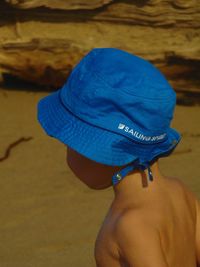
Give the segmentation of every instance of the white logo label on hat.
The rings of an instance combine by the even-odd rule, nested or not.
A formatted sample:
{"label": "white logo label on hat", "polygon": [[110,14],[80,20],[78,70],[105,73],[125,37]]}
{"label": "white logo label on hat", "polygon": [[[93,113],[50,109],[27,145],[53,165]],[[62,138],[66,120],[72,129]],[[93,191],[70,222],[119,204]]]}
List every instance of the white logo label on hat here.
{"label": "white logo label on hat", "polygon": [[120,129],[124,129],[125,125],[120,123],[118,127]]}
{"label": "white logo label on hat", "polygon": [[166,135],[166,133],[156,136],[146,136],[133,129],[130,128],[124,124],[120,123],[119,122],[118,129],[123,130],[128,133],[132,135],[138,139],[145,141],[149,141],[151,142],[159,140],[162,140]]}

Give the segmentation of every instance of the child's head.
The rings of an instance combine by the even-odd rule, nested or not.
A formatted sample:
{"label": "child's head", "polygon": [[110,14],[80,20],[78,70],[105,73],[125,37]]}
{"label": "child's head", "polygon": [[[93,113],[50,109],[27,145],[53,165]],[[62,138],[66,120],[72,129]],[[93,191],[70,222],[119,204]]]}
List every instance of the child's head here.
{"label": "child's head", "polygon": [[[121,166],[112,166],[99,163],[88,158],[87,158],[81,154],[71,148],[67,146],[67,155],[66,160],[67,164],[75,175],[80,180],[91,189],[96,189],[98,190],[107,188],[111,186],[112,186],[112,178],[114,174],[119,172],[119,171],[124,169],[127,165],[128,167],[130,165],[128,164]],[[158,163],[158,158],[155,159],[155,160],[151,162],[151,169],[157,173],[155,174],[160,176],[159,168]],[[133,170],[133,171],[128,174],[130,175],[134,173],[138,173],[142,174],[140,170],[136,169]],[[146,175],[145,178],[143,176],[143,183],[147,185]]]}
{"label": "child's head", "polygon": [[[80,159],[82,154],[85,158],[82,165],[83,174],[90,164],[90,159],[96,163],[93,167],[98,173],[98,169],[103,164],[112,176],[112,181],[114,185],[123,178],[130,171],[137,168],[143,170],[148,168],[149,172],[149,176],[152,180],[150,167],[150,163],[156,158],[169,155],[174,149],[180,140],[180,134],[174,129],[170,128],[170,124],[172,119],[176,101],[176,94],[160,71],[149,62],[141,58],[119,49],[113,48],[97,48],[92,50],[76,65],[63,87],[41,100],[38,105],[38,119],[47,134],[59,140],[68,146],[71,152],[74,150],[70,157],[70,165],[75,164],[75,160]],[[72,159],[77,151],[81,155],[73,159]],[[121,170],[121,166],[127,166],[127,168]],[[113,176],[113,170],[117,172]]]}

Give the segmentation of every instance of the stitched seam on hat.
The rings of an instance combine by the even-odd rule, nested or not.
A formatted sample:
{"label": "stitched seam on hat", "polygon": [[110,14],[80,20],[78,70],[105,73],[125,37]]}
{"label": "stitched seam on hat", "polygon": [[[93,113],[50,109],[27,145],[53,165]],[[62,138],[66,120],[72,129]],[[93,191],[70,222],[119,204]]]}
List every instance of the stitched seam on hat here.
{"label": "stitched seam on hat", "polygon": [[[131,92],[129,91],[124,88],[123,89],[127,92],[131,94],[129,95],[131,95],[139,98],[146,99],[154,101],[159,100],[166,102],[170,102],[172,101],[171,99],[173,92],[176,93],[173,90],[172,93],[170,96],[163,98],[165,99],[161,98],[153,98],[140,96],[130,93]],[[96,77],[97,78],[103,82],[105,86],[107,86],[109,89],[114,90],[114,88],[109,85],[102,76],[101,76],[94,71],[91,73],[94,74]],[[96,94],[97,88],[94,93]],[[152,88],[154,87],[150,86],[148,86]],[[169,99],[170,99],[169,101],[165,101]]]}

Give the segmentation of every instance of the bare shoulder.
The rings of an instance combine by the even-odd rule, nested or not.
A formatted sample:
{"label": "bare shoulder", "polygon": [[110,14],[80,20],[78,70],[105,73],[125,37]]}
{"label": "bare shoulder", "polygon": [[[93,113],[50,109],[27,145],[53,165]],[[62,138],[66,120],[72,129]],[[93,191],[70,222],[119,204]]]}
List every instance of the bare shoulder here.
{"label": "bare shoulder", "polygon": [[180,189],[184,194],[188,196],[191,200],[191,202],[192,200],[195,204],[197,200],[196,194],[195,196],[194,192],[189,188],[190,187],[185,184],[187,183],[184,183],[182,179],[175,177],[167,177],[172,183],[173,181],[173,183],[176,188],[176,189]]}
{"label": "bare shoulder", "polygon": [[193,209],[194,218],[195,224],[195,230],[196,248],[196,253],[197,261],[199,265],[197,266],[200,266],[200,201],[196,195],[193,192],[181,179],[177,178],[172,178],[173,180],[177,185],[184,193],[187,198],[188,202],[190,205],[191,209]]}
{"label": "bare shoulder", "polygon": [[122,243],[122,239],[127,241],[131,238],[133,237],[137,237],[138,233],[142,233],[140,232],[144,230],[147,231],[155,231],[155,227],[153,227],[153,223],[150,223],[150,220],[148,220],[145,212],[141,209],[136,210],[129,208],[122,213],[116,221],[114,227],[114,234],[117,238],[117,242],[118,244]]}
{"label": "bare shoulder", "polygon": [[147,219],[146,221],[143,214],[140,210],[126,209],[116,221],[114,227],[114,234],[116,238],[116,240],[119,246],[123,245],[123,241],[125,244],[131,239],[129,238],[135,237],[138,235],[136,234],[142,231],[140,230],[149,226],[147,222]]}
{"label": "bare shoulder", "polygon": [[[190,188],[182,179],[175,177],[170,177],[171,180],[174,185],[174,187],[176,194],[178,198],[182,199],[182,201],[184,201],[190,211],[194,221],[196,221],[196,204],[198,201],[198,199],[194,192],[193,192]],[[180,195],[178,193],[179,191]]]}
{"label": "bare shoulder", "polygon": [[[167,267],[166,259],[161,246],[161,242],[159,232],[157,228],[153,224],[149,224],[148,220],[145,220],[142,212],[138,211],[130,211],[125,212],[117,221],[115,227],[115,233],[116,241],[118,245],[119,252],[121,257],[127,262],[128,266],[138,266],[161,267],[159,266]],[[148,251],[149,252],[144,254],[144,251]]]}
{"label": "bare shoulder", "polygon": [[94,244],[94,255],[96,263],[96,266],[100,267],[101,266],[119,266],[118,261],[118,249],[114,238],[113,237],[114,220],[114,219],[110,213],[108,212],[100,228]]}
{"label": "bare shoulder", "polygon": [[[131,229],[130,228],[133,230],[138,229],[136,228],[140,227],[145,224],[145,222],[143,214],[140,209],[136,210],[130,208],[125,210],[124,210],[122,214],[118,218],[115,223],[115,233],[118,235],[122,233],[127,229]],[[131,226],[133,227],[130,227]]]}

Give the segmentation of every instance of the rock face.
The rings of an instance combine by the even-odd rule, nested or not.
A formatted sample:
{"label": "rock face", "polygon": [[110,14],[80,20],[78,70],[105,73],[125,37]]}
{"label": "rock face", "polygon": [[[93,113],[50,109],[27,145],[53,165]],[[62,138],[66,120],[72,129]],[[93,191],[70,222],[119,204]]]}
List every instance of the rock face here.
{"label": "rock face", "polygon": [[79,9],[94,9],[108,3],[112,1],[113,0],[92,0],[94,1],[88,0],[63,0],[58,0],[54,1],[50,0],[6,0],[6,2],[10,4],[19,8],[27,9],[30,8],[40,7],[42,6],[54,9],[72,10]]}
{"label": "rock face", "polygon": [[11,75],[46,86],[61,86],[76,63],[91,49],[95,47],[113,47],[120,48],[149,60],[153,63],[165,74],[176,91],[180,94],[199,94],[200,76],[199,78],[200,56],[200,0],[168,0],[164,1],[158,0],[118,0],[114,1],[104,0],[91,1],[87,0],[57,0],[53,1],[47,0],[6,0],[0,2],[0,72],[3,78],[7,75]]}

